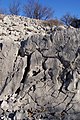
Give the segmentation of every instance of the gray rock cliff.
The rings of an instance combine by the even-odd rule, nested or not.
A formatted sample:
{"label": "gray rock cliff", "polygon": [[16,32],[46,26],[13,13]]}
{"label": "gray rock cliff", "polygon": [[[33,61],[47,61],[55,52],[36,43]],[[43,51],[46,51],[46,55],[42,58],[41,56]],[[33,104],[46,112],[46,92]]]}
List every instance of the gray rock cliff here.
{"label": "gray rock cliff", "polygon": [[9,120],[65,120],[80,120],[80,64],[80,29],[76,29],[74,28],[61,25],[57,26],[53,25],[54,26],[48,26],[43,24],[43,21],[36,20],[18,16],[6,16],[2,15],[0,21],[0,119]]}

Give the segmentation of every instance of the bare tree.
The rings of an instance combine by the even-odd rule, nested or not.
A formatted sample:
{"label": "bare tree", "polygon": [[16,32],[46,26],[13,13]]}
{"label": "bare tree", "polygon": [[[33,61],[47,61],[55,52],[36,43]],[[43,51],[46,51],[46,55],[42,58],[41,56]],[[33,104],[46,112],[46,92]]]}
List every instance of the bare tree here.
{"label": "bare tree", "polygon": [[52,18],[54,11],[52,9],[42,5],[39,3],[39,0],[28,0],[27,4],[24,5],[24,12],[26,16],[31,18],[38,19],[45,19],[46,20]]}
{"label": "bare tree", "polygon": [[10,4],[9,9],[10,14],[15,15],[19,15],[20,9],[20,2],[15,0]]}
{"label": "bare tree", "polygon": [[71,24],[73,20],[77,19],[77,17],[73,16],[68,13],[66,13],[61,19],[61,20],[64,24],[69,26]]}

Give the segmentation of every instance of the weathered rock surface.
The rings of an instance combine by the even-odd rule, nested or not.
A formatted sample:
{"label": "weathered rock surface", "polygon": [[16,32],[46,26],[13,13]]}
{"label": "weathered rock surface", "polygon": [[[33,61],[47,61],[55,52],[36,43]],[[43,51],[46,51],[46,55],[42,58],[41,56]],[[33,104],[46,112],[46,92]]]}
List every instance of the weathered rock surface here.
{"label": "weathered rock surface", "polygon": [[79,120],[80,118],[80,63],[80,29],[68,28],[64,26],[53,26],[51,27],[47,26],[43,26],[42,21],[16,16],[4,16],[4,17],[0,19],[0,119],[7,120],[62,120]]}

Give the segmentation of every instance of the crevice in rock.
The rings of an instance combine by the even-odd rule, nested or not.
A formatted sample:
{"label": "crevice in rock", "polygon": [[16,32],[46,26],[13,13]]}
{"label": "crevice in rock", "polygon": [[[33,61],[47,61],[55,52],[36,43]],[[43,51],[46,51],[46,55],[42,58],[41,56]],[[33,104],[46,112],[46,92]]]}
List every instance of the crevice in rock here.
{"label": "crevice in rock", "polygon": [[72,80],[73,76],[72,71],[67,71],[66,75],[65,84],[64,82],[65,86],[65,90],[68,90],[68,87]]}
{"label": "crevice in rock", "polygon": [[2,94],[4,90],[7,85],[7,82],[9,78],[8,76],[5,81],[4,85],[1,90],[0,92],[0,96]]}
{"label": "crevice in rock", "polygon": [[50,39],[53,44],[53,36],[54,35],[50,34]]}
{"label": "crevice in rock", "polygon": [[23,48],[20,48],[18,52],[18,57],[20,54],[21,57],[25,57],[25,52]]}
{"label": "crevice in rock", "polygon": [[67,104],[65,108],[66,111],[69,107],[74,98],[76,93],[74,93],[70,100]]}
{"label": "crevice in rock", "polygon": [[18,95],[20,91],[20,87],[16,90],[15,94],[17,94]]}
{"label": "crevice in rock", "polygon": [[67,70],[65,69],[63,69],[63,70],[59,75],[61,82],[62,83],[60,88],[59,91],[62,92],[62,89],[64,85],[64,82],[66,78],[65,79]]}
{"label": "crevice in rock", "polygon": [[0,50],[2,50],[3,45],[4,44],[0,43]]}
{"label": "crevice in rock", "polygon": [[55,55],[53,56],[49,55],[45,55],[44,56],[43,51],[45,51],[49,49],[45,49],[45,48],[41,50],[39,49],[41,48],[37,48],[38,52],[39,51],[43,58],[47,59],[50,58],[57,58],[57,56]]}
{"label": "crevice in rock", "polygon": [[77,58],[80,53],[80,45],[77,50],[75,56],[75,60]]}
{"label": "crevice in rock", "polygon": [[4,100],[0,100],[0,107],[1,105],[3,101]]}
{"label": "crevice in rock", "polygon": [[68,91],[68,87],[70,84],[73,77],[73,73],[71,73],[72,71],[71,70],[67,70],[65,67],[59,76],[62,83],[61,87],[60,88],[59,90],[61,93],[64,86],[64,89]]}
{"label": "crevice in rock", "polygon": [[70,66],[70,61],[64,59],[64,57],[59,55],[59,53],[58,51],[57,59],[62,63],[65,68],[69,68]]}
{"label": "crevice in rock", "polygon": [[25,57],[26,53],[25,52],[25,45],[27,44],[27,40],[23,40],[25,41],[21,41],[21,45],[19,49],[18,54],[19,55],[22,57]]}
{"label": "crevice in rock", "polygon": [[27,64],[24,71],[23,77],[20,83],[21,84],[23,84],[22,88],[20,87],[17,89],[15,93],[17,93],[18,96],[21,90],[23,90],[24,86],[28,76],[28,72],[30,71],[31,57],[32,53],[31,54],[27,56]]}
{"label": "crevice in rock", "polygon": [[51,80],[53,80],[53,69],[51,68],[49,68],[48,73],[50,77]]}
{"label": "crevice in rock", "polygon": [[46,63],[45,63],[47,60],[47,58],[44,58],[44,61],[42,63],[42,67],[44,71],[47,70]]}
{"label": "crevice in rock", "polygon": [[44,71],[44,75],[43,80],[46,81],[46,75],[45,71],[47,70],[46,64],[47,58],[44,58],[44,61],[42,63],[42,67]]}
{"label": "crevice in rock", "polygon": [[37,72],[33,70],[33,76],[35,76],[41,72],[39,68],[39,70]]}
{"label": "crevice in rock", "polygon": [[24,84],[28,76],[28,73],[30,70],[31,58],[32,52],[31,54],[27,56],[27,67],[25,69],[22,80],[21,79],[21,83],[23,83]]}
{"label": "crevice in rock", "polygon": [[31,96],[29,92],[28,94],[32,100],[33,102],[37,104],[37,106],[40,106],[36,98],[34,99],[32,96],[32,94]]}

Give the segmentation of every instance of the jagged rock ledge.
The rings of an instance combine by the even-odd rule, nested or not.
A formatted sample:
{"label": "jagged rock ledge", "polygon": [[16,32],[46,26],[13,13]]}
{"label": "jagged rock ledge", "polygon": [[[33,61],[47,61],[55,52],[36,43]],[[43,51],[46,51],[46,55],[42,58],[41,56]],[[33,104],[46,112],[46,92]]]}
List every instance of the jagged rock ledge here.
{"label": "jagged rock ledge", "polygon": [[69,120],[73,119],[74,120],[78,120],[80,116],[80,81],[79,83],[80,75],[80,29],[76,29],[74,28],[61,25],[55,26],[54,24],[53,26],[45,25],[45,22],[43,21],[27,18],[19,16],[12,16],[6,15],[8,16],[1,15],[0,20],[0,119],[4,118],[4,120],[8,119],[15,120],[50,120]]}

